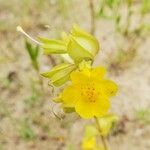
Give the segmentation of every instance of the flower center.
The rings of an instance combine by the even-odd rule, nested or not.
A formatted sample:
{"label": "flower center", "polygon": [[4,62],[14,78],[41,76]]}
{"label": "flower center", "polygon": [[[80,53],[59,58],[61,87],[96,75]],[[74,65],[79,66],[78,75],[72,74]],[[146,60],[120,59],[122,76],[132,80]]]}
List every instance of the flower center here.
{"label": "flower center", "polygon": [[94,83],[89,83],[91,84],[82,85],[81,88],[81,94],[87,102],[91,102],[92,103],[96,102],[97,97],[97,93],[95,88]]}

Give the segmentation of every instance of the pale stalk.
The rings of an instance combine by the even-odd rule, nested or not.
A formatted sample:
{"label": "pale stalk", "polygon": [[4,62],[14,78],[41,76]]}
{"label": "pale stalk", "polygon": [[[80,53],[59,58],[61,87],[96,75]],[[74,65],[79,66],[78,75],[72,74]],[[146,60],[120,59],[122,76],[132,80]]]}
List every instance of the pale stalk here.
{"label": "pale stalk", "polygon": [[108,150],[107,144],[105,138],[101,133],[102,133],[101,130],[101,126],[100,125],[97,117],[94,117],[94,118],[96,122],[99,133],[102,143],[103,144],[104,150]]}

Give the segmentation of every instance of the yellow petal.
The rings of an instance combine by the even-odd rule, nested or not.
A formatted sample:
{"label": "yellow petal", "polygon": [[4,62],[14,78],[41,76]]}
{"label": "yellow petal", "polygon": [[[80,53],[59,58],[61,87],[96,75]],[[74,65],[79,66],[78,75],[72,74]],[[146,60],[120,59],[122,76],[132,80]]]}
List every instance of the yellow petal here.
{"label": "yellow petal", "polygon": [[78,90],[77,92],[76,87],[72,86],[68,86],[68,87],[64,89],[61,95],[62,96],[63,104],[64,107],[74,107],[76,101],[77,101],[79,97]]}
{"label": "yellow petal", "polygon": [[94,117],[93,110],[93,109],[90,103],[89,103],[84,100],[81,99],[79,100],[75,103],[75,109],[78,114],[83,118],[86,119],[90,119],[90,118]]}
{"label": "yellow petal", "polygon": [[101,117],[107,114],[110,107],[110,102],[107,98],[103,97],[101,97],[96,101],[95,106],[92,107],[94,107],[93,112],[96,117]]}
{"label": "yellow petal", "polygon": [[117,93],[118,89],[118,88],[117,84],[110,80],[104,80],[102,83],[103,86],[102,87],[103,93],[108,96],[113,96]]}
{"label": "yellow petal", "polygon": [[100,79],[104,77],[106,73],[106,69],[104,67],[100,66],[98,67],[97,67],[91,70],[91,77],[94,78]]}
{"label": "yellow petal", "polygon": [[96,147],[96,137],[93,137],[89,138],[84,138],[82,144],[82,149],[85,150],[91,150]]}
{"label": "yellow petal", "polygon": [[84,70],[86,69],[83,70],[79,72],[80,71],[75,71],[71,73],[70,77],[72,82],[74,83],[72,84],[76,84],[87,83],[88,82],[90,73],[89,70]]}
{"label": "yellow petal", "polygon": [[110,107],[110,103],[108,99],[104,98],[103,99],[97,100],[95,101],[97,102],[89,102],[84,99],[79,99],[75,104],[75,109],[78,114],[83,118],[87,119],[91,118],[95,116],[97,117],[101,117],[107,114]]}

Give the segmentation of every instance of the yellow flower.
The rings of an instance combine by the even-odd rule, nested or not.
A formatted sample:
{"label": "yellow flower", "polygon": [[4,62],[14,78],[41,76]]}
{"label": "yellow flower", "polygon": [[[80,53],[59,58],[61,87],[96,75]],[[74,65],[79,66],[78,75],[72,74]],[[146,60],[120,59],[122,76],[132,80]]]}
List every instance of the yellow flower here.
{"label": "yellow flower", "polygon": [[93,150],[96,146],[96,137],[93,137],[89,138],[84,138],[82,142],[82,149],[85,150]]}
{"label": "yellow flower", "polygon": [[71,107],[75,108],[75,110],[81,117],[86,118],[90,118],[95,117],[93,116],[100,117],[106,115],[110,107],[110,104],[109,97],[114,95],[117,91],[117,85],[113,82],[109,80],[104,79],[105,72],[106,72],[104,68],[102,67],[98,67],[93,69],[91,68],[85,68],[79,71],[74,71],[72,72],[70,77],[71,77],[72,84],[66,88],[64,90],[61,94],[61,96],[63,103],[64,107]]}

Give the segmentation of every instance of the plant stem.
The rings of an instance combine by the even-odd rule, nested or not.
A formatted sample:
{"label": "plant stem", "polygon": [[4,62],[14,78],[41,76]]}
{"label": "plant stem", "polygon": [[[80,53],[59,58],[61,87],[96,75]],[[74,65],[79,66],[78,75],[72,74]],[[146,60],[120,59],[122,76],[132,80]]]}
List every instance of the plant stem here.
{"label": "plant stem", "polygon": [[96,122],[99,133],[101,139],[104,149],[104,150],[108,150],[107,144],[105,140],[105,138],[101,133],[101,126],[100,125],[97,117],[94,117]]}
{"label": "plant stem", "polygon": [[95,14],[94,7],[93,0],[89,0],[90,11],[91,17],[91,34],[93,34],[94,36],[95,32]]}
{"label": "plant stem", "polygon": [[132,8],[132,2],[129,1],[127,5],[128,7],[127,21],[125,22],[127,22],[126,25],[124,32],[124,34],[126,37],[129,33],[129,30],[131,23],[132,10],[131,6]]}

